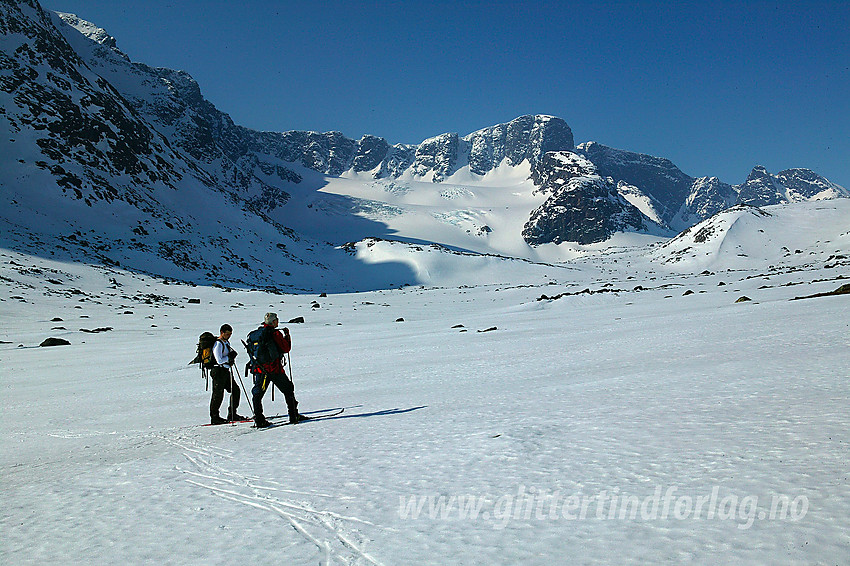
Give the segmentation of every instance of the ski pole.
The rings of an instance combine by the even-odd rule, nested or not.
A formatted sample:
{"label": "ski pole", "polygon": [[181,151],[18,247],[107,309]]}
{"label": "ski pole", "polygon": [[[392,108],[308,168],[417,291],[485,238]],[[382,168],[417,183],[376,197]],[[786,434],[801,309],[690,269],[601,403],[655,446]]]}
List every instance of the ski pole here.
{"label": "ski pole", "polygon": [[242,389],[245,393],[246,401],[251,409],[252,415],[256,414],[253,408],[253,406],[247,391],[237,368],[235,368],[237,376],[242,387]]}
{"label": "ski pole", "polygon": [[229,416],[235,419],[235,415],[236,413],[234,405],[234,397],[233,393],[234,389],[234,382],[233,369],[232,365],[229,367],[231,380],[230,401],[230,405]]}
{"label": "ski pole", "polygon": [[[259,365],[256,361],[252,354],[251,350],[248,346],[244,339],[241,341],[248,354],[251,366],[253,368],[259,372]],[[265,374],[260,374],[263,375],[263,380],[259,384],[259,385],[263,392],[264,395],[265,391]],[[253,415],[257,415],[253,408],[252,404],[249,403],[251,407]],[[254,378],[256,382],[258,373],[254,373]],[[246,378],[247,376],[248,366],[246,366]],[[240,383],[241,381],[241,375],[240,377]],[[244,382],[243,384],[243,390],[244,388]],[[273,389],[272,391],[272,397],[273,395]],[[246,400],[247,398],[247,392],[246,394]],[[254,372],[252,369],[252,373]]]}
{"label": "ski pole", "polygon": [[290,382],[294,384],[293,373],[291,361],[291,357],[290,353],[287,353],[287,356],[289,368],[289,376]]}

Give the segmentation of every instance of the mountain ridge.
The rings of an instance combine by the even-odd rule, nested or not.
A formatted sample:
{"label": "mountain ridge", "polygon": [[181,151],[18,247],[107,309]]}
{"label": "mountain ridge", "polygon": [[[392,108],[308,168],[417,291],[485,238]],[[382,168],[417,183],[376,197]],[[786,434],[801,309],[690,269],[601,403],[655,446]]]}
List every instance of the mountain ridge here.
{"label": "mountain ridge", "polygon": [[[508,122],[482,128],[461,137],[458,133],[442,133],[412,145],[399,144],[391,145],[384,138],[367,134],[359,140],[348,138],[338,131],[320,133],[312,131],[258,132],[234,125],[243,135],[253,140],[248,149],[257,153],[271,145],[276,149],[275,154],[290,163],[299,162],[306,167],[330,175],[371,172],[374,178],[392,177],[442,182],[466,166],[471,174],[484,175],[506,161],[509,166],[517,166],[526,158],[532,166],[548,151],[569,151],[575,149],[572,130],[563,119],[548,115],[524,115]],[[599,166],[601,175],[640,189],[644,196],[659,204],[658,219],[679,231],[721,209],[736,204],[758,204],[758,197],[751,197],[746,187],[750,179],[733,188],[737,194],[744,188],[746,197],[733,201],[726,185],[717,180],[713,191],[704,191],[711,177],[693,178],[685,174],[666,158],[615,149],[595,142],[585,142],[577,149]],[[118,49],[116,40],[104,30],[73,15],[59,14],[63,21],[93,42],[110,50],[129,63],[129,58]],[[185,72],[157,69],[174,74],[189,83],[192,103],[213,106],[204,100],[196,82]],[[836,193],[842,193],[842,188],[806,169],[788,169],[783,172],[804,171],[803,177],[817,177],[814,183],[835,188]],[[229,157],[235,161],[244,154],[245,148],[230,148]],[[782,185],[799,184],[799,178],[791,178]],[[232,122],[227,115],[216,110],[220,118]],[[775,204],[784,200],[771,198],[765,202]],[[843,196],[849,196],[850,192],[843,190]],[[654,174],[647,169],[659,170]]]}
{"label": "mountain ridge", "polygon": [[[734,187],[711,177],[692,179],[667,159],[610,148],[594,141],[576,145],[571,128],[563,119],[545,114],[527,115],[466,134],[442,133],[415,144],[394,144],[371,134],[354,141],[339,132],[264,132],[242,127],[204,98],[199,84],[187,73],[131,61],[108,32],[71,14],[46,12],[33,0],[0,5],[0,31],[4,37],[0,83],[2,146],[3,184],[12,203],[0,216],[13,229],[2,239],[10,245],[33,247],[27,240],[60,242],[102,262],[137,262],[144,254],[181,270],[188,265],[206,278],[271,284],[275,277],[258,266],[248,242],[263,240],[263,254],[275,254],[273,264],[310,282],[333,276],[326,255],[313,251],[330,240],[336,224],[357,227],[359,237],[396,235],[418,241],[442,236],[436,232],[407,233],[386,220],[415,212],[403,193],[436,194],[446,206],[422,208],[423,218],[451,225],[462,237],[449,245],[536,258],[535,248],[549,244],[600,244],[622,231],[669,236],[737,203],[785,202],[850,195],[847,190],[806,169],[788,169],[774,175],[756,167],[748,180]],[[236,218],[248,238],[216,234]],[[324,224],[305,240],[302,217]],[[237,276],[223,257],[230,253],[250,277]],[[500,200],[489,196],[490,185],[502,187]],[[219,206],[200,211],[197,202],[216,202]],[[496,202],[508,212],[495,214]],[[101,226],[101,218],[115,219]]]}

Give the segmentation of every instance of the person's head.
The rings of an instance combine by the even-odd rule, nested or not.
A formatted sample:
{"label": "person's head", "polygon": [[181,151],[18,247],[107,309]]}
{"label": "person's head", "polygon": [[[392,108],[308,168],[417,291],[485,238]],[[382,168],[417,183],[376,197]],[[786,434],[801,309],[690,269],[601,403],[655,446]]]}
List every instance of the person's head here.
{"label": "person's head", "polygon": [[264,319],[264,324],[271,326],[277,326],[279,321],[276,313],[271,312],[265,314]]}
{"label": "person's head", "polygon": [[220,329],[220,337],[223,339],[227,340],[231,336],[233,331],[232,327],[228,324],[223,324]]}

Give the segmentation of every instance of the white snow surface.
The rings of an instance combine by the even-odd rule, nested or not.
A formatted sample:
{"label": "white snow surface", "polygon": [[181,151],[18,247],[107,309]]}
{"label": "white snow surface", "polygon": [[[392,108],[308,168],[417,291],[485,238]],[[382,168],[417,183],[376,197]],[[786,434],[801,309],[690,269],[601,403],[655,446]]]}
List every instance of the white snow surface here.
{"label": "white snow surface", "polygon": [[[843,200],[766,208],[771,217],[741,214],[715,231],[725,242],[704,241],[705,251],[673,263],[661,261],[671,251],[655,243],[606,250],[553,265],[380,240],[363,240],[350,251],[366,262],[403,261],[419,268],[423,286],[324,297],[176,284],[122,270],[0,250],[0,345],[2,437],[0,532],[0,562],[7,564],[527,564],[846,564],[850,555],[847,400],[850,396],[850,304],[846,295],[790,300],[795,297],[831,291],[846,283],[850,266],[850,211]],[[209,396],[197,366],[190,366],[199,333],[231,323],[236,345],[270,311],[307,322],[290,325],[294,345],[291,370],[303,414],[344,406],[340,417],[259,431],[244,423],[207,428]],[[283,395],[265,396],[267,415],[284,413]],[[649,504],[633,517],[611,499]],[[478,516],[460,512],[457,500],[471,496]],[[775,497],[791,508],[784,518],[770,512]],[[37,347],[48,336],[67,339],[70,346]],[[442,495],[454,508],[429,511]],[[746,245],[746,257],[720,251]],[[452,203],[471,198],[458,189]],[[247,354],[238,346],[240,370]]]}

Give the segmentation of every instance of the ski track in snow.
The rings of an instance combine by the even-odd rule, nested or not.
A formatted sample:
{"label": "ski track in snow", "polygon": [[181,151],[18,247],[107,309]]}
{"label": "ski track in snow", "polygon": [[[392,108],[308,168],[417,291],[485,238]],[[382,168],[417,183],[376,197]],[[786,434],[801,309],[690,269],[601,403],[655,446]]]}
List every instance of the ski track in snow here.
{"label": "ski track in snow", "polygon": [[330,498],[335,497],[327,494],[301,492],[281,488],[277,482],[265,480],[257,476],[240,474],[229,470],[214,461],[218,458],[232,460],[233,451],[211,446],[190,445],[186,441],[180,442],[164,437],[160,438],[184,451],[184,456],[196,471],[179,467],[177,469],[188,476],[186,483],[210,492],[223,499],[276,515],[290,524],[292,528],[306,540],[317,547],[322,559],[321,563],[327,565],[335,563],[350,564],[366,563],[378,566],[383,565],[364,550],[356,528],[351,528],[348,524],[375,527],[373,523],[354,517],[345,516],[328,510],[317,510],[309,503],[283,498],[283,494]]}

